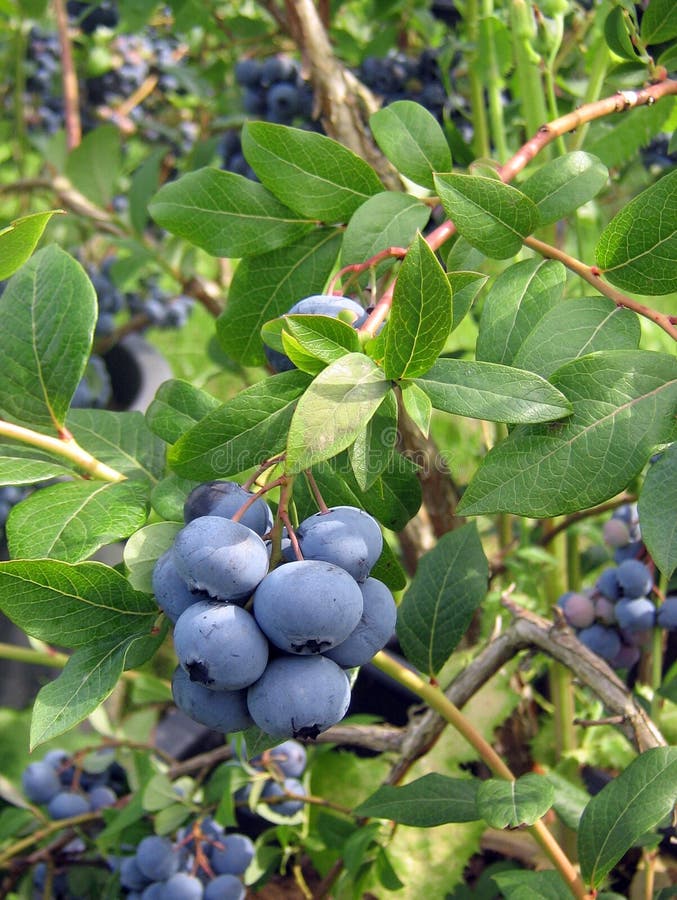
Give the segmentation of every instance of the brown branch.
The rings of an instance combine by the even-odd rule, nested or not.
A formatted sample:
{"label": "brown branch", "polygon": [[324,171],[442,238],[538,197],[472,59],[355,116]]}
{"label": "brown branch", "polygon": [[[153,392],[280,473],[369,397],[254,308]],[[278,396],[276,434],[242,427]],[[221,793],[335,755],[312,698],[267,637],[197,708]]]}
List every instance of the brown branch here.
{"label": "brown branch", "polygon": [[61,55],[61,65],[67,147],[70,151],[80,145],[82,135],[79,105],[79,92],[77,75],[74,64],[67,14],[64,0],[54,0],[54,9],[57,26]]}

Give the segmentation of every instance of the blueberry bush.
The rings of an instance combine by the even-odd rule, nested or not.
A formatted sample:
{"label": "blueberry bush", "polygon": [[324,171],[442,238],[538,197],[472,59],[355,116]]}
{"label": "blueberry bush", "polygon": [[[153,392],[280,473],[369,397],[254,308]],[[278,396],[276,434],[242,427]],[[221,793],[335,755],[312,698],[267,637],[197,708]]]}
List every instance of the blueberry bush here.
{"label": "blueberry bush", "polygon": [[[0,642],[0,660],[42,672],[28,709],[12,705],[14,667],[0,708],[0,897],[240,898],[245,896],[493,898],[674,897],[677,782],[677,451],[677,142],[677,17],[673,0],[452,0],[441,2],[275,0],[205,4],[12,0],[0,5],[0,56],[4,62],[0,228],[0,612],[25,639]],[[172,368],[142,409],[130,409],[117,389],[116,352],[140,335]]]}

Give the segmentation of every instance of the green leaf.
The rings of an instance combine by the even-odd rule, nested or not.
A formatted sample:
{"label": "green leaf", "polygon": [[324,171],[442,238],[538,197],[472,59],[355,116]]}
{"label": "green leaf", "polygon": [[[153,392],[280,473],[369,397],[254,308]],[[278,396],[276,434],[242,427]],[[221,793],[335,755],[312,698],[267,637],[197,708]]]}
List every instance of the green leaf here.
{"label": "green leaf", "polygon": [[175,536],[183,526],[184,522],[161,522],[148,525],[135,532],[126,543],[123,552],[123,558],[128,570],[127,575],[129,581],[134,590],[152,593],[152,572],[159,557],[172,546]]}
{"label": "green leaf", "polygon": [[536,205],[541,225],[546,225],[564,218],[597,195],[608,182],[608,170],[600,160],[588,153],[580,151],[573,151],[544,164],[523,183],[519,187]]}
{"label": "green leaf", "polygon": [[360,353],[350,353],[331,364],[319,374],[301,397],[292,416],[287,440],[286,471],[291,474],[299,472],[334,456],[351,445],[359,433],[367,424],[391,387],[383,372],[371,359]]}
{"label": "green leaf", "polygon": [[[430,209],[418,200],[408,195],[394,192],[383,192],[372,197],[363,203],[350,219],[344,235],[341,256],[343,266],[363,263],[382,251],[392,247],[408,247],[415,238],[417,232],[425,227],[430,217]],[[391,265],[397,260],[394,256],[377,265],[376,270],[380,275],[387,263]]]}
{"label": "green leaf", "polygon": [[265,186],[283,203],[300,214],[325,223],[345,222],[367,198],[383,191],[383,186],[373,169],[357,155],[332,139],[318,133],[265,122],[247,122],[242,130],[242,147],[245,157]]}
{"label": "green leaf", "polygon": [[496,279],[487,293],[482,311],[476,350],[477,359],[485,361],[510,365],[524,342],[543,316],[551,309],[559,304],[566,281],[566,269],[559,261],[531,259],[519,262],[504,270]]}
{"label": "green leaf", "polygon": [[469,311],[478,294],[488,279],[487,275],[471,271],[454,271],[447,274],[452,291],[452,331],[458,327]]}
{"label": "green leaf", "polygon": [[305,236],[294,245],[257,256],[243,259],[239,264],[231,281],[226,309],[217,319],[216,328],[219,341],[224,351],[233,359],[245,365],[263,364],[265,360],[260,332],[263,325],[271,319],[284,314],[300,299],[323,291],[338,255],[341,237],[338,231],[318,229]]}
{"label": "green leaf", "polygon": [[512,365],[535,372],[546,378],[563,365],[571,360],[595,351],[615,349],[637,349],[641,333],[638,316],[625,308],[619,307],[610,299],[600,296],[568,298],[547,311],[534,325],[515,354]]}
{"label": "green leaf", "polygon": [[477,807],[481,817],[492,827],[501,829],[531,825],[539,819],[551,808],[554,798],[554,788],[551,782],[544,776],[533,773],[529,773],[513,781],[493,778],[482,781],[479,785],[477,795]]}
{"label": "green leaf", "polygon": [[669,579],[677,566],[677,521],[674,512],[677,507],[677,444],[671,444],[648,469],[638,502],[638,510],[641,521],[642,538],[655,564],[665,578]]}
{"label": "green leaf", "polygon": [[556,871],[515,871],[501,872],[492,876],[492,880],[498,885],[502,896],[506,900],[569,900],[572,895],[569,887]]}
{"label": "green leaf", "polygon": [[44,212],[31,214],[15,219],[7,226],[0,230],[0,280],[8,279],[12,275],[30,258],[48,223],[52,216],[56,214],[63,214],[65,210],[55,209]]}
{"label": "green leaf", "polygon": [[145,414],[147,424],[152,432],[168,443],[174,443],[187,431],[203,418],[220,406],[219,401],[213,396],[188,382],[176,379],[171,379],[160,385]]}
{"label": "green leaf", "polygon": [[415,575],[398,609],[397,634],[406,658],[426,675],[434,676],[446,662],[465,632],[475,611],[485,597],[488,586],[488,565],[474,524],[469,524],[441,536],[436,546],[421,558]]}
{"label": "green leaf", "polygon": [[468,515],[502,511],[538,518],[564,514],[593,506],[622,491],[641,470],[656,446],[675,438],[674,416],[677,409],[677,361],[669,355],[647,351],[606,351],[591,354],[568,363],[551,376],[551,382],[572,402],[573,414],[567,419],[554,425],[520,426],[487,454],[465,492],[458,508],[459,514]]}
{"label": "green leaf", "polygon": [[72,475],[73,471],[63,464],[49,458],[47,454],[43,454],[31,447],[16,447],[6,444],[0,444],[0,485],[15,485],[32,484],[58,477]]}
{"label": "green leaf", "polygon": [[677,800],[677,747],[658,747],[643,752],[619,775],[590,800],[581,818],[578,836],[578,849],[582,875],[593,887],[599,886],[614,866],[633,845],[671,813]]}
{"label": "green leaf", "polygon": [[297,401],[311,381],[310,377],[299,371],[289,371],[266,379],[247,388],[204,418],[193,428],[184,434],[168,452],[168,462],[177,473],[191,478],[205,480],[228,477],[260,463],[284,449],[288,429]]}
{"label": "green leaf", "polygon": [[76,563],[88,558],[101,547],[128,537],[145,523],[148,510],[148,490],[144,484],[131,481],[108,483],[89,481],[60,482],[34,492],[13,510],[7,524],[7,537],[12,558],[36,559],[46,557]]}
{"label": "green leaf", "polygon": [[427,393],[413,381],[401,383],[401,392],[403,405],[406,412],[421,433],[426,437],[428,436],[432,411],[432,403]]}
{"label": "green leaf", "polygon": [[601,234],[596,249],[597,263],[608,280],[622,289],[650,295],[663,295],[677,290],[677,268],[674,263],[677,256],[677,170],[673,170],[649,187],[620,210]]}
{"label": "green leaf", "polygon": [[631,39],[625,12],[621,5],[614,7],[607,16],[604,23],[604,34],[607,45],[615,54],[623,59],[634,61],[638,60],[638,55]]}
{"label": "green leaf", "polygon": [[403,590],[407,583],[407,577],[401,563],[391,548],[387,541],[385,541],[381,555],[372,569],[369,576],[376,578],[388,586],[392,592]]}
{"label": "green leaf", "polygon": [[421,375],[430,368],[443,348],[452,326],[452,300],[450,284],[434,253],[419,233],[409,250],[401,266],[395,286],[388,326],[385,335],[385,349],[382,367],[387,378],[396,379]]}
{"label": "green leaf", "polygon": [[134,230],[137,234],[142,235],[148,223],[149,217],[149,203],[159,186],[162,164],[167,155],[167,146],[157,148],[151,152],[131,176],[128,196],[130,221]]}
{"label": "green leaf", "polygon": [[37,252],[10,280],[0,298],[0,357],[13,363],[0,367],[0,416],[14,422],[27,423],[34,429],[51,433],[62,426],[73,394],[84,372],[90,351],[97,312],[97,303],[94,288],[80,264],[54,244]]}
{"label": "green leaf", "polygon": [[432,827],[452,822],[471,822],[482,818],[477,806],[478,781],[474,779],[459,779],[431,772],[401,787],[383,786],[353,810],[355,815],[392,820],[400,824],[418,827]]}
{"label": "green leaf", "polygon": [[121,135],[117,126],[105,124],[98,127],[84,136],[79,146],[70,152],[66,161],[65,171],[72,184],[89,200],[101,207],[107,207],[117,190],[117,182],[122,170]]}
{"label": "green leaf", "polygon": [[93,641],[73,653],[59,677],[43,686],[38,693],[33,706],[31,722],[30,749],[64,733],[78,724],[89,715],[111,694],[118,682],[125,667],[125,660],[130,649],[139,639],[139,635],[107,640]]}
{"label": "green leaf", "polygon": [[564,824],[573,831],[577,831],[582,813],[589,800],[590,796],[586,790],[571,782],[567,778],[555,771],[550,771],[547,775],[548,780],[552,782],[555,792],[555,798],[553,802],[553,808]]}
{"label": "green leaf", "polygon": [[235,258],[260,254],[293,243],[315,226],[315,222],[304,219],[282,204],[261,184],[234,173],[208,167],[184,175],[180,178],[163,186],[152,200],[149,209],[153,218],[161,227],[199,247],[213,256]]}
{"label": "green leaf", "polygon": [[403,100],[394,102],[384,107],[370,117],[369,124],[375,140],[384,154],[404,176],[424,187],[434,190],[433,173],[450,171],[452,162],[449,146],[440,125],[433,115],[424,107],[412,101]]}
{"label": "green leaf", "polygon": [[319,315],[293,315],[283,317],[283,328],[310,356],[319,361],[318,371],[350,352],[359,352],[360,342],[355,328],[347,323],[335,318]]}
{"label": "green leaf", "polygon": [[635,107],[623,113],[620,118],[596,123],[598,127],[590,131],[590,139],[586,141],[588,151],[598,157],[608,168],[616,168],[636,158],[640,149],[648,144],[664,127],[670,117],[671,110],[674,110],[675,98],[667,97],[659,103],[648,106]]}
{"label": "green leaf", "polygon": [[434,176],[436,187],[445,211],[454,222],[460,234],[473,246],[493,259],[504,259],[514,255],[522,248],[523,238],[532,233],[539,224],[538,210],[532,200],[516,188],[491,177],[455,173]]}
{"label": "green leaf", "polygon": [[69,647],[85,646],[100,641],[122,639],[149,630],[157,614],[157,606],[151,597],[133,590],[125,577],[114,569],[100,563],[86,562],[76,564],[44,559],[40,560],[14,560],[0,563],[0,607],[6,616],[32,637]]}
{"label": "green leaf", "polygon": [[356,481],[362,491],[367,491],[390,464],[398,435],[397,430],[398,411],[396,398],[393,392],[389,391],[373,416],[348,450],[348,454]]}
{"label": "green leaf", "polygon": [[563,394],[539,375],[510,366],[451,358],[442,358],[423,376],[414,382],[427,394],[435,408],[450,413],[480,419],[510,423],[543,422],[561,418],[571,413],[571,404]]}
{"label": "green leaf", "polygon": [[171,472],[167,477],[161,479],[151,492],[151,504],[154,511],[165,520],[177,522],[183,521],[183,507],[188,494],[200,482],[196,480],[183,478]]}
{"label": "green leaf", "polygon": [[164,474],[166,444],[151,432],[142,413],[138,411],[115,412],[106,410],[82,409],[70,409],[66,423],[77,441],[98,459],[132,478],[144,477],[153,483]]}
{"label": "green leaf", "polygon": [[671,0],[651,0],[643,15],[641,23],[641,37],[648,46],[666,42],[677,36],[677,8]]}

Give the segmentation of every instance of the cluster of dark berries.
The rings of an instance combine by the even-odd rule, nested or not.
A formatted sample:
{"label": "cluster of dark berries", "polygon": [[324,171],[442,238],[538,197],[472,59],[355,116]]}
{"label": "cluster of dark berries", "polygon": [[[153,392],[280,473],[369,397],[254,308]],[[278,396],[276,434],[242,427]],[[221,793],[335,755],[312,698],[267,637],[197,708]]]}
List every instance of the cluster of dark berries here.
{"label": "cluster of dark berries", "polygon": [[235,67],[235,79],[242,89],[242,103],[245,113],[253,117],[262,118],[270,122],[288,125],[299,119],[307,123],[311,119],[313,106],[313,94],[309,84],[303,80],[298,62],[288,57],[281,55],[260,60],[249,58],[240,60]]}
{"label": "cluster of dark berries", "polygon": [[235,832],[228,832],[212,817],[206,816],[179,830],[175,840],[165,836],[149,835],[140,841],[133,855],[122,857],[119,861],[120,884],[127,892],[126,897],[137,900],[244,900],[246,892],[241,878],[255,855],[254,844],[247,835]]}
{"label": "cluster of dark berries", "polygon": [[240,816],[246,820],[248,814],[256,817],[260,811],[265,810],[264,804],[279,816],[292,817],[302,810],[307,793],[301,778],[307,765],[307,755],[305,747],[297,741],[290,739],[248,760],[246,758],[246,746],[238,748],[231,742],[234,754],[250,775],[252,780],[235,792],[234,799],[238,803]]}
{"label": "cluster of dark berries", "polygon": [[641,649],[650,640],[651,630],[656,626],[668,629],[677,628],[677,596],[670,594],[658,608],[650,598],[654,588],[654,577],[651,569],[637,557],[644,553],[636,505],[625,504],[616,510],[603,527],[604,542],[613,550],[615,565],[604,568],[592,587],[584,590],[566,593],[559,598],[558,604],[567,623],[577,630],[578,639],[591,650],[604,659],[615,669],[629,669],[639,661]]}
{"label": "cluster of dark berries", "polygon": [[31,802],[46,806],[48,815],[54,820],[63,819],[112,806],[127,789],[126,776],[123,768],[115,761],[111,761],[108,751],[100,751],[77,763],[65,750],[56,749],[47,753],[42,760],[30,763],[22,773],[22,785],[25,795]]}
{"label": "cluster of dark berries", "polygon": [[343,505],[314,515],[301,522],[295,534],[302,559],[285,547],[280,564],[270,570],[272,514],[267,502],[231,481],[214,481],[197,486],[189,495],[184,506],[185,527],[178,533],[172,547],[159,558],[153,573],[153,588],[159,606],[174,624],[174,645],[179,664],[172,683],[176,705],[197,722],[224,733],[240,731],[254,724],[272,737],[314,737],[345,717],[350,699],[350,684],[344,670],[365,664],[391,637],[396,621],[396,604],[387,586],[368,575],[381,554],[383,539],[377,520],[358,508]]}
{"label": "cluster of dark berries", "polygon": [[113,29],[117,26],[119,19],[117,5],[109,0],[101,0],[95,3],[80,2],[80,0],[68,0],[66,7],[69,18],[76,23],[83,33],[92,34],[97,28],[102,27]]}
{"label": "cluster of dark berries", "polygon": [[[322,315],[334,318],[340,318],[358,328],[365,320],[369,313],[361,305],[351,298],[337,295],[314,295],[296,302],[284,315]],[[264,352],[271,369],[276,373],[290,370],[296,367],[287,355],[264,344]]]}
{"label": "cluster of dark berries", "polygon": [[447,91],[442,80],[438,59],[433,51],[426,50],[418,58],[410,57],[403,53],[396,52],[383,57],[366,57],[361,64],[357,73],[359,79],[376,94],[383,98],[384,106],[401,99],[413,100],[423,106],[440,120],[448,98]]}

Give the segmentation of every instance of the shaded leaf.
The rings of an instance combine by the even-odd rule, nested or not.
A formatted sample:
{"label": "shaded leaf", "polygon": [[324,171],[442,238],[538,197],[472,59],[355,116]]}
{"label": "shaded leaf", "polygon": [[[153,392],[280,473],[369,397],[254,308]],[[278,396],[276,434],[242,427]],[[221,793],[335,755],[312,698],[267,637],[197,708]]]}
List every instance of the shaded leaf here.
{"label": "shaded leaf", "polygon": [[247,122],[242,130],[242,148],[245,157],[263,184],[283,203],[300,214],[326,223],[345,222],[366,199],[384,189],[373,169],[363,160],[341,144],[319,133],[266,122]]}
{"label": "shaded leaf", "polygon": [[373,416],[348,450],[351,466],[357,482],[362,491],[367,491],[390,464],[398,435],[397,428],[398,414],[397,401],[393,392],[389,391]]}
{"label": "shaded leaf", "polygon": [[385,333],[385,347],[383,359],[383,371],[388,379],[419,376],[430,368],[443,348],[452,326],[452,300],[450,284],[434,253],[419,233],[409,250],[401,266],[395,286],[388,327]]}
{"label": "shaded leaf", "polygon": [[477,792],[479,782],[473,779],[460,779],[431,773],[400,787],[382,786],[370,797],[353,810],[355,815],[386,819],[416,827],[432,827],[451,822],[470,822],[482,818],[477,805]]}
{"label": "shaded leaf", "polygon": [[130,222],[137,234],[141,235],[148,224],[149,218],[149,202],[159,187],[162,164],[167,155],[168,149],[165,145],[152,150],[131,176],[128,197]]}
{"label": "shaded leaf", "polygon": [[582,875],[594,888],[601,884],[614,866],[632,846],[670,814],[677,801],[677,747],[658,747],[643,752],[622,772],[591,799],[582,815],[578,835],[578,849]]}
{"label": "shaded leaf", "polygon": [[473,614],[485,597],[488,586],[488,565],[474,523],[440,536],[436,546],[421,558],[415,575],[398,609],[397,634],[406,658],[421,671],[431,676],[435,675],[448,659],[467,629]]}
{"label": "shaded leaf", "polygon": [[639,57],[632,41],[627,20],[629,14],[620,6],[615,6],[607,15],[604,22],[604,35],[607,45],[617,56],[630,61],[636,61]]}
{"label": "shaded leaf", "polygon": [[647,351],[603,351],[582,357],[562,367],[551,377],[551,381],[572,403],[573,415],[556,425],[520,426],[487,454],[465,492],[457,510],[462,514],[473,515],[488,512],[505,511],[532,517],[548,517],[591,507],[622,491],[641,470],[656,446],[674,440],[677,405],[677,361],[669,355]]}
{"label": "shaded leaf", "polygon": [[638,510],[641,521],[642,539],[658,569],[669,580],[677,565],[677,521],[674,512],[677,507],[677,444],[671,444],[648,469],[638,502]]}
{"label": "shaded leaf", "polygon": [[276,375],[247,388],[204,418],[192,429],[187,432],[169,449],[168,462],[176,472],[187,477],[204,480],[227,477],[261,463],[284,448],[290,423],[297,401],[312,380],[299,370]]}
{"label": "shaded leaf", "polygon": [[516,188],[491,177],[455,173],[434,176],[436,188],[446,212],[454,222],[460,234],[472,245],[491,258],[504,260],[521,250],[523,238],[532,233],[539,224],[538,210],[532,200]]}
{"label": "shaded leaf", "polygon": [[428,396],[435,408],[449,413],[487,420],[511,423],[540,422],[563,418],[571,413],[571,405],[564,395],[539,375],[509,366],[450,358],[442,358],[423,376],[414,381]]}
{"label": "shaded leaf", "polygon": [[414,382],[402,382],[401,391],[403,405],[406,412],[421,433],[426,437],[428,436],[432,411],[432,403],[426,392]]}
{"label": "shaded leaf", "polygon": [[292,417],[288,435],[285,468],[288,473],[295,473],[336,455],[350,445],[369,421],[391,387],[383,372],[371,359],[360,353],[349,353],[330,365],[319,374],[301,397]]}
{"label": "shaded leaf", "polygon": [[480,291],[488,279],[487,275],[470,271],[454,271],[448,273],[449,282],[452,289],[452,331],[458,327],[467,314]]}
{"label": "shaded leaf", "polygon": [[412,101],[400,100],[389,104],[370,116],[369,124],[377,144],[386,156],[404,176],[424,187],[434,190],[433,172],[450,172],[452,161],[449,146],[441,127],[433,115],[421,105]]}
{"label": "shaded leaf", "polygon": [[[408,247],[415,238],[417,232],[425,227],[430,217],[430,208],[415,198],[405,194],[393,192],[382,192],[365,201],[350,219],[344,235],[341,256],[342,266],[363,263],[378,253],[391,247]],[[394,256],[377,266],[379,275],[387,263],[392,264],[397,260]]]}
{"label": "shaded leaf", "polygon": [[531,825],[543,816],[552,806],[555,792],[553,784],[544,776],[533,773],[529,773],[513,781],[493,778],[480,782],[477,794],[477,807],[480,814],[491,827],[500,828],[515,828],[525,825]]}
{"label": "shaded leaf", "polygon": [[172,378],[160,385],[145,414],[148,426],[152,432],[168,443],[174,443],[187,431],[203,418],[220,406],[219,401],[213,396],[188,382]]}
{"label": "shaded leaf", "polygon": [[65,169],[66,175],[77,189],[89,200],[101,207],[106,207],[112,199],[117,189],[117,181],[122,171],[121,134],[119,128],[115,125],[104,124],[85,134],[80,144],[68,154]]}
{"label": "shaded leaf", "polygon": [[15,273],[30,257],[38,243],[51,217],[56,214],[63,214],[64,210],[57,209],[44,212],[31,214],[15,219],[7,226],[0,230],[0,280],[5,280]]}
{"label": "shaded leaf", "polygon": [[163,186],[154,197],[149,208],[152,217],[161,227],[199,247],[214,256],[234,258],[260,254],[293,243],[305,233],[315,227],[314,221],[305,220],[277,200],[263,185],[235,173],[208,167],[184,175],[180,178]]}
{"label": "shaded leaf", "polygon": [[172,546],[176,535],[184,526],[183,520],[178,522],[157,522],[137,530],[126,543],[123,552],[123,558],[128,571],[126,575],[133,589],[147,593],[153,593],[152,582],[152,575],[155,564],[161,555]]}

